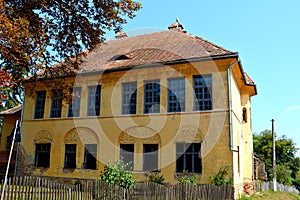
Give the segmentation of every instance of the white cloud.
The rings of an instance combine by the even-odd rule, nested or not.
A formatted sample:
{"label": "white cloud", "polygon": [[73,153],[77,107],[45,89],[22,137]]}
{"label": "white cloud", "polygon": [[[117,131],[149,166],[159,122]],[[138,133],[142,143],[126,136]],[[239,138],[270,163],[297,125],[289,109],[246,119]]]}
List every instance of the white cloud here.
{"label": "white cloud", "polygon": [[286,111],[293,111],[300,110],[300,105],[296,105],[298,106],[291,106],[286,109]]}

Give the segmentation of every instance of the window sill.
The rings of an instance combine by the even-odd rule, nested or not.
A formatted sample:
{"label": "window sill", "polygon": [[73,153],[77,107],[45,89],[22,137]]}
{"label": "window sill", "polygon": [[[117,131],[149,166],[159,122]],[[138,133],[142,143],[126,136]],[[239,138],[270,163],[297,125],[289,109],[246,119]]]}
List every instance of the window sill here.
{"label": "window sill", "polygon": [[97,171],[99,169],[92,169],[82,168],[79,170],[84,170]]}
{"label": "window sill", "polygon": [[74,172],[76,168],[63,168],[63,172],[66,174],[70,174]]}
{"label": "window sill", "polygon": [[48,167],[49,168],[41,167],[34,167],[34,170],[39,171],[41,173],[47,172],[46,171],[50,168]]}
{"label": "window sill", "polygon": [[175,180],[177,180],[183,177],[186,177],[191,178],[196,175],[202,175],[202,173],[198,173],[186,172],[175,172],[174,177]]}

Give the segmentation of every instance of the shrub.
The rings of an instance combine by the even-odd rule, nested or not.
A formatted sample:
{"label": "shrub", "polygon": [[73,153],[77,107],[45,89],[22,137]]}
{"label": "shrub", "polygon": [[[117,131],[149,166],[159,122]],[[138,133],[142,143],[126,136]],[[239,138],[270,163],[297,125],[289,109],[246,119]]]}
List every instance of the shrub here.
{"label": "shrub", "polygon": [[293,182],[293,179],[291,175],[292,174],[292,170],[289,170],[287,166],[281,165],[277,165],[276,169],[277,177],[277,181],[282,184],[286,185],[291,186]]}
{"label": "shrub", "polygon": [[219,186],[226,184],[232,184],[232,179],[228,178],[228,172],[230,168],[229,166],[225,166],[224,168],[220,168],[217,174],[218,175],[212,176],[210,176],[211,182],[211,183],[216,185]]}
{"label": "shrub", "polygon": [[163,184],[163,182],[165,179],[163,175],[161,175],[160,177],[159,172],[150,172],[147,176],[147,182],[152,182],[160,184]]}
{"label": "shrub", "polygon": [[293,185],[294,185],[296,189],[300,191],[300,178],[297,178],[293,180]]}
{"label": "shrub", "polygon": [[126,164],[122,161],[117,161],[115,162],[110,162],[104,166],[104,172],[101,172],[100,176],[100,180],[106,182],[114,184],[122,187],[127,189],[135,186],[135,181],[132,175],[132,173],[126,170],[128,164]]}
{"label": "shrub", "polygon": [[196,176],[195,175],[191,176],[188,176],[186,175],[181,177],[177,180],[181,183],[190,183],[194,185],[196,185]]}

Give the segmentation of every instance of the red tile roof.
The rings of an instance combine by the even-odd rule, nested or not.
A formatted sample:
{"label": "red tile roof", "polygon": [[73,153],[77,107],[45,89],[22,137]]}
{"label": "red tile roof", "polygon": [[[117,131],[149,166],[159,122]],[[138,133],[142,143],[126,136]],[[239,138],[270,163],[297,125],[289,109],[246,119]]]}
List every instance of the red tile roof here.
{"label": "red tile roof", "polygon": [[251,78],[246,72],[244,72],[244,76],[245,78],[246,84],[253,85],[255,85],[255,83]]}
{"label": "red tile roof", "polygon": [[120,39],[107,41],[97,47],[87,55],[80,67],[79,73],[81,72],[102,71],[108,69],[116,69],[163,62],[170,62],[182,59],[188,59],[206,57],[230,54],[234,54],[233,52],[225,49],[199,37],[191,35],[181,31],[173,30],[165,31],[129,37],[124,37]]}

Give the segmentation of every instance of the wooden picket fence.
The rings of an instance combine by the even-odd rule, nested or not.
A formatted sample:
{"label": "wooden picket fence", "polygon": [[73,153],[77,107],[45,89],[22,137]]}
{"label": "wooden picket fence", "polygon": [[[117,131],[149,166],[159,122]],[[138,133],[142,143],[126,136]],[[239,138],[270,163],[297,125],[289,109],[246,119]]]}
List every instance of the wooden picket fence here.
{"label": "wooden picket fence", "polygon": [[[149,182],[137,183],[135,187],[131,189],[126,189],[104,182],[93,180],[86,180],[83,184],[69,185],[60,184],[40,177],[16,177],[14,178],[9,178],[5,190],[3,199],[8,200],[25,200],[29,199],[38,200],[114,200],[173,200],[196,199],[208,199],[206,200],[215,199],[233,199],[234,189],[232,185],[217,186],[208,184],[206,185],[194,185],[187,183],[180,183],[170,186],[165,186]],[[0,188],[2,192],[3,186],[3,180]]]}
{"label": "wooden picket fence", "polygon": [[[56,199],[65,200],[87,200],[92,199],[91,196],[92,191],[91,182],[86,182],[84,186],[77,185],[71,186],[73,185],[65,185],[61,184],[45,179],[38,177],[15,177],[13,178],[9,178],[6,185],[3,199],[8,200],[25,200],[29,199],[38,200],[58,200]],[[1,196],[3,190],[4,182],[2,179],[2,183],[0,187],[1,191]]]}
{"label": "wooden picket fence", "polygon": [[[259,191],[274,190],[274,186],[273,181],[269,182],[255,182],[254,185],[254,189],[255,191]],[[288,186],[278,183],[276,183],[276,185],[277,191],[293,193],[297,195],[299,195],[299,191],[293,186]]]}

